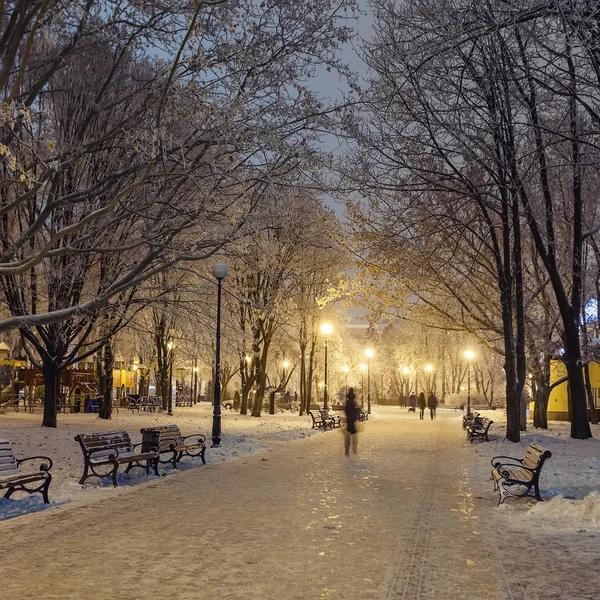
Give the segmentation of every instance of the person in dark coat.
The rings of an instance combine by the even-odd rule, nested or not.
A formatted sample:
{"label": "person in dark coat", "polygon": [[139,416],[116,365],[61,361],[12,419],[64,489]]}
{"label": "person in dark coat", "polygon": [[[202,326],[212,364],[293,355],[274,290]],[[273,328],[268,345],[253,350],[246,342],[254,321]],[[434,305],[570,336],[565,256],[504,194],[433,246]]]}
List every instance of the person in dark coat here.
{"label": "person in dark coat", "polygon": [[430,392],[427,399],[427,405],[430,411],[431,420],[435,419],[436,414],[436,410],[438,403],[436,396],[431,392]]}
{"label": "person in dark coat", "polygon": [[416,395],[413,391],[410,395],[409,400],[409,412],[416,412],[417,399]]}
{"label": "person in dark coat", "polygon": [[420,419],[424,419],[424,411],[427,405],[426,406],[426,401],[424,392],[419,393],[418,401],[418,405],[420,412]]}
{"label": "person in dark coat", "polygon": [[344,438],[345,448],[345,455],[349,456],[350,446],[352,442],[352,449],[354,454],[357,454],[358,434],[357,427],[357,423],[359,416],[355,393],[353,388],[349,388],[346,398],[345,408],[346,424],[346,430]]}

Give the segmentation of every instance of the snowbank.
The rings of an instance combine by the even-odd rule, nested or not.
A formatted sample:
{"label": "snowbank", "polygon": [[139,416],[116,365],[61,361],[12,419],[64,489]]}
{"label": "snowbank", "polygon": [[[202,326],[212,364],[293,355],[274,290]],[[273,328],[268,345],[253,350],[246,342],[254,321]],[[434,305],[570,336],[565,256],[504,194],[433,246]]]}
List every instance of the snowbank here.
{"label": "snowbank", "polygon": [[[89,479],[82,487],[78,482],[83,470],[83,461],[80,447],[73,437],[79,433],[89,433],[97,431],[126,430],[134,443],[141,442],[141,428],[172,423],[176,423],[184,436],[199,433],[207,437],[206,464],[230,460],[248,453],[264,451],[268,445],[309,436],[318,431],[311,429],[311,419],[307,416],[301,417],[289,412],[255,418],[225,411],[222,416],[222,442],[220,448],[210,448],[212,423],[211,405],[199,404],[191,408],[174,408],[175,416],[169,417],[164,413],[146,413],[134,414],[123,408],[110,421],[100,420],[95,414],[59,414],[58,427],[54,429],[40,427],[42,415],[39,411],[32,415],[12,412],[0,416],[0,439],[9,439],[18,458],[39,455],[49,456],[54,462],[50,492],[51,505],[57,505],[72,501],[87,502],[124,493],[136,486],[157,481],[154,476],[147,477],[140,469],[134,469],[130,475],[118,474],[119,488],[114,489],[110,479]],[[9,500],[0,497],[0,521],[9,518],[47,508],[43,503],[39,493],[29,497],[17,493]],[[200,458],[184,458],[179,465],[179,471],[203,467]],[[166,465],[160,465],[161,476],[172,476],[179,472]]]}
{"label": "snowbank", "polygon": [[570,423],[550,422],[548,430],[535,430],[529,422],[530,430],[521,435],[521,441],[515,444],[505,439],[505,412],[496,410],[482,413],[494,421],[490,433],[490,442],[471,445],[475,459],[469,471],[470,483],[474,490],[483,497],[489,497],[491,501],[497,501],[497,494],[492,494],[492,484],[490,480],[491,458],[498,455],[522,457],[529,443],[535,443],[551,451],[553,456],[544,464],[540,480],[540,488],[545,502],[539,503],[529,497],[517,500],[509,499],[498,510],[509,514],[521,527],[578,528],[600,525],[600,426],[592,426],[593,439],[577,440],[570,438]]}
{"label": "snowbank", "polygon": [[561,496],[557,496],[546,502],[536,504],[527,512],[527,518],[535,522],[541,522],[555,521],[563,526],[576,528],[584,525],[588,527],[593,526],[600,527],[600,492],[592,492],[581,500],[568,499]]}

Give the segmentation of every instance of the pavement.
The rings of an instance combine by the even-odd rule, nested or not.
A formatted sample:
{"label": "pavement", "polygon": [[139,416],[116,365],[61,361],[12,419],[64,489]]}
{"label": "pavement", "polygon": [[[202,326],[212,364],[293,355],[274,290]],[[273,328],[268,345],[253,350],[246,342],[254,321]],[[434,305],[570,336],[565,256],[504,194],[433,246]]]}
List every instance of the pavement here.
{"label": "pavement", "polygon": [[600,534],[522,532],[510,525],[510,512],[497,510],[490,482],[470,481],[469,468],[474,449],[465,443],[459,420],[454,413],[439,411],[437,421],[421,420],[398,410],[366,423],[360,435],[358,456],[343,455],[343,435],[338,431],[324,432],[307,439],[270,443],[267,451],[186,471],[176,476],[139,485],[117,498],[89,503],[71,503],[0,524],[0,597],[11,599],[190,599],[207,598],[257,600],[343,599],[538,600],[599,598],[600,590],[597,562]]}

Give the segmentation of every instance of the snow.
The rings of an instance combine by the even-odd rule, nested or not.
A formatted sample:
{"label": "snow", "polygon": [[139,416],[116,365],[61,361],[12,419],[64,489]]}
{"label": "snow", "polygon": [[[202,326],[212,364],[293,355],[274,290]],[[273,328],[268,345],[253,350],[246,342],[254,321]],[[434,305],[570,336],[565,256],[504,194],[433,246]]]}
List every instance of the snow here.
{"label": "snow", "polygon": [[[281,412],[256,418],[224,410],[222,416],[222,440],[220,448],[211,448],[212,408],[209,404],[199,404],[191,408],[175,408],[172,418],[163,413],[148,413],[132,414],[128,409],[120,409],[110,421],[100,419],[94,414],[59,414],[57,429],[40,427],[42,412],[31,414],[9,412],[0,416],[0,439],[10,440],[17,458],[42,455],[50,457],[54,463],[51,472],[53,478],[49,492],[51,505],[44,505],[40,494],[29,496],[16,492],[11,499],[0,498],[0,521],[73,501],[85,503],[126,493],[131,489],[157,478],[145,475],[141,469],[135,469],[128,475],[118,472],[118,489],[113,488],[110,478],[101,479],[89,478],[83,486],[78,483],[83,469],[83,459],[79,444],[73,439],[76,434],[125,429],[129,433],[133,443],[141,442],[140,428],[176,423],[184,436],[200,433],[205,435],[207,448],[205,456],[207,463],[227,461],[251,453],[264,452],[266,442],[283,442],[312,435],[318,432],[310,427],[312,422],[309,416],[298,417],[297,413]],[[201,458],[184,457],[175,471],[168,465],[160,465],[161,476],[172,476],[189,469],[202,467]]]}
{"label": "snow", "polygon": [[[589,600],[598,598],[596,570],[600,541],[593,514],[597,504],[596,475],[600,465],[597,441],[578,442],[568,439],[568,424],[552,424],[549,432],[530,431],[519,445],[504,441],[502,424],[494,429],[491,443],[468,444],[460,424],[461,414],[441,407],[435,422],[393,407],[377,407],[378,417],[363,424],[357,456],[343,455],[343,436],[338,432],[317,433],[301,440],[311,423],[287,414],[250,420],[226,413],[223,427],[232,448],[251,443],[253,448],[233,460],[206,453],[211,464],[162,478],[140,476],[135,485],[85,489],[79,498],[52,509],[0,522],[0,552],[4,571],[11,574],[2,585],[3,594],[11,598],[39,597],[48,600],[163,598],[175,591],[182,600],[197,598],[199,591],[234,600],[268,600],[320,598],[437,598],[445,600],[543,598]],[[546,502],[508,500],[500,509],[490,479],[490,459],[494,454],[522,454],[529,440],[542,437],[554,454],[541,481]],[[211,416],[203,408],[177,412],[174,420],[191,433],[202,419],[208,433]],[[145,416],[119,415],[119,424],[133,433]],[[71,425],[70,437],[79,428],[78,415],[60,417]],[[127,560],[141,550],[150,548],[149,559]],[[28,426],[39,435],[49,435],[34,421]],[[11,427],[24,424],[11,415]],[[86,560],[85,551],[92,551],[94,560]],[[563,501],[558,492],[574,497]]]}
{"label": "snow", "polygon": [[531,498],[516,500],[509,499],[497,510],[510,513],[520,527],[530,527],[552,529],[575,529],[600,527],[600,426],[592,426],[593,439],[577,440],[570,438],[570,424],[565,422],[549,422],[549,430],[533,429],[530,422],[528,431],[521,434],[521,441],[516,444],[504,439],[506,418],[505,411],[481,411],[483,415],[495,421],[490,430],[490,443],[474,443],[473,448],[476,459],[471,468],[470,477],[472,485],[482,494],[488,492],[492,485],[489,479],[491,467],[490,461],[493,456],[504,455],[522,458],[529,443],[535,443],[551,451],[553,456],[545,462],[540,479],[540,488],[545,502],[539,503]]}
{"label": "snow", "polygon": [[[173,418],[161,413],[132,414],[124,408],[108,422],[89,414],[60,415],[57,429],[40,428],[41,414],[8,413],[0,417],[0,439],[10,439],[17,456],[48,455],[54,462],[50,491],[51,507],[71,502],[87,503],[128,493],[138,487],[156,482],[156,478],[135,470],[128,476],[121,472],[118,477],[119,488],[113,489],[110,479],[91,479],[82,486],[78,483],[83,467],[81,452],[73,437],[78,433],[123,429],[129,432],[134,443],[141,441],[140,428],[176,422],[184,435],[201,433],[207,436],[206,461],[213,464],[264,451],[274,445],[320,433],[311,428],[311,419],[287,412],[255,418],[224,411],[222,424],[223,436],[221,448],[210,448],[212,421],[211,407],[207,403],[190,408],[176,408]],[[522,456],[528,444],[534,442],[550,450],[553,456],[545,464],[541,478],[541,489],[546,502],[538,504],[534,499],[508,500],[496,512],[508,514],[520,528],[575,529],[600,527],[600,427],[593,426],[594,439],[574,440],[569,437],[570,424],[551,422],[549,431],[531,430],[522,435],[521,443],[515,444],[504,439],[505,415],[503,410],[481,412],[494,421],[490,433],[490,443],[463,444],[469,458],[469,483],[474,493],[495,503],[497,496],[491,493],[490,459],[496,455]],[[0,498],[0,520],[46,509],[39,494],[28,497],[16,495],[9,500]],[[377,406],[370,417],[371,421],[386,421],[399,415],[398,408]],[[203,467],[200,459],[184,458],[180,465],[179,472]],[[441,407],[438,413],[454,421],[458,429],[461,414]],[[173,477],[178,473],[169,466],[161,465],[161,476]]]}

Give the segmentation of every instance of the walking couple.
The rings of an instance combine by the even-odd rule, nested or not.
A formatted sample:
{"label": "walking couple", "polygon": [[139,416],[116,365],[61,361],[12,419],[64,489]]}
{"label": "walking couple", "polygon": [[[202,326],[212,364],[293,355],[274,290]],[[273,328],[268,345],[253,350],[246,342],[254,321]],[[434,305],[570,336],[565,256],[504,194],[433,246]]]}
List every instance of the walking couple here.
{"label": "walking couple", "polygon": [[424,419],[424,412],[426,407],[429,408],[431,420],[435,419],[436,415],[436,410],[438,403],[436,396],[430,391],[426,402],[425,395],[422,391],[418,398],[418,405],[420,412],[420,419]]}

